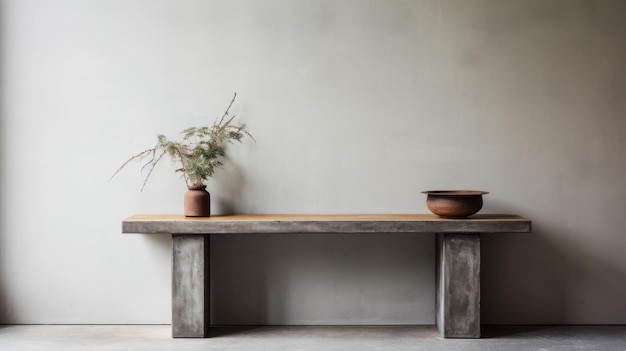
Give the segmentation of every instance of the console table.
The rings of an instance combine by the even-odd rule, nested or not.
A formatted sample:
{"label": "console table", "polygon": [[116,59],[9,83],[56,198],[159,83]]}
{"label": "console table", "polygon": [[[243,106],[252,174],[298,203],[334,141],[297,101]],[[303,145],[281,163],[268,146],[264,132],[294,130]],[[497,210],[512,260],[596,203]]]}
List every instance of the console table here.
{"label": "console table", "polygon": [[480,338],[480,233],[512,233],[531,232],[531,221],[520,216],[503,214],[479,214],[467,219],[445,219],[429,214],[410,214],[406,215],[232,215],[203,218],[191,218],[180,215],[135,215],[122,221],[122,233],[163,234],[172,234],[173,246],[172,290],[172,337],[207,337],[210,324],[209,315],[209,238],[210,234],[265,233],[283,233],[287,234],[310,233],[334,233],[338,234],[361,233],[437,233],[436,311],[437,327],[445,338]]}

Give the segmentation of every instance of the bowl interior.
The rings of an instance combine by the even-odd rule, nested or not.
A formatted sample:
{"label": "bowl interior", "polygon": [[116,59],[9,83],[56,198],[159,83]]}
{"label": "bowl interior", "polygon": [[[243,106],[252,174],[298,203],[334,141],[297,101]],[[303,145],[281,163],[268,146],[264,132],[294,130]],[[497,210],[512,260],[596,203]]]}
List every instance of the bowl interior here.
{"label": "bowl interior", "polygon": [[430,195],[435,195],[456,196],[463,196],[482,195],[490,193],[485,191],[467,190],[432,190],[430,191],[422,191],[422,193]]}

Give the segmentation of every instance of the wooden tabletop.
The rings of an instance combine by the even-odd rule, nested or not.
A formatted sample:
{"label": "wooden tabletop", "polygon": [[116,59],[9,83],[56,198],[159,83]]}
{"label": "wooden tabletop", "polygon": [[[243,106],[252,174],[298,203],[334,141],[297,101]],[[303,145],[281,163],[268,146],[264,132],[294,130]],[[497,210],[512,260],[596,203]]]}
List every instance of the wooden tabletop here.
{"label": "wooden tabletop", "polygon": [[122,221],[122,232],[152,234],[166,233],[183,234],[225,234],[248,233],[387,233],[391,232],[424,233],[442,232],[449,233],[492,233],[515,232],[531,232],[531,221],[518,215],[504,214],[479,214],[463,219],[445,219],[432,214],[344,214],[321,215],[293,214],[240,214],[236,215],[222,215],[194,218],[181,215],[134,215]]}

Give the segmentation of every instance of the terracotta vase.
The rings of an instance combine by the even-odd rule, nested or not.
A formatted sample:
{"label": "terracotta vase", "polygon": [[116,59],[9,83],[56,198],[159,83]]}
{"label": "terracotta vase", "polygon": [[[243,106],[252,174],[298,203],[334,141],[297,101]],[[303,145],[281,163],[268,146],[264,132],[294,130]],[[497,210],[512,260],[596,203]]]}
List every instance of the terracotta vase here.
{"label": "terracotta vase", "polygon": [[210,194],[206,190],[206,185],[194,185],[188,187],[188,191],[184,194],[184,215],[187,217],[210,217]]}

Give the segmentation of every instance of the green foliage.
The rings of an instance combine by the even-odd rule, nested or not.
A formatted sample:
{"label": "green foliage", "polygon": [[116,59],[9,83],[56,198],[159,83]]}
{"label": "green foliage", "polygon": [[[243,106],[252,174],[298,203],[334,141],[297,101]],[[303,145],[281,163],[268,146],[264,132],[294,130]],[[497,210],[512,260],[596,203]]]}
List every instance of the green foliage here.
{"label": "green foliage", "polygon": [[157,135],[157,144],[152,148],[143,151],[131,157],[116,170],[112,177],[121,171],[126,165],[135,160],[146,160],[143,164],[141,170],[147,170],[141,190],[144,189],[155,167],[166,154],[181,165],[175,172],[181,172],[188,186],[200,185],[205,183],[208,178],[212,177],[215,171],[223,165],[222,161],[226,151],[226,145],[235,141],[240,142],[247,136],[254,140],[253,136],[248,132],[246,124],[234,124],[235,115],[231,116],[229,112],[236,98],[236,92],[223,115],[214,121],[213,125],[209,127],[205,126],[200,128],[194,127],[188,128],[182,131],[182,141],[170,141],[163,135]]}

